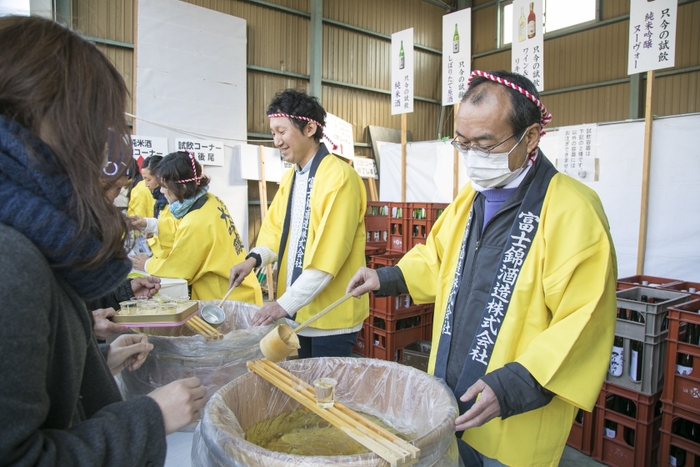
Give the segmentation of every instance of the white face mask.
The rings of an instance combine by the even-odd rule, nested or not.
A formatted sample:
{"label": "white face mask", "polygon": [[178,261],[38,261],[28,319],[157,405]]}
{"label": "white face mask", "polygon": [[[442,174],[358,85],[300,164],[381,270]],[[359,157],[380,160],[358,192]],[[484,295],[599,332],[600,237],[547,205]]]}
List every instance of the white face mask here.
{"label": "white face mask", "polygon": [[525,135],[523,135],[515,146],[509,151],[505,153],[492,153],[487,157],[478,156],[471,148],[464,155],[464,160],[469,178],[474,182],[485,189],[497,187],[506,185],[521,174],[528,162],[528,158],[526,158],[522,166],[513,171],[509,170],[509,155],[520,143]]}

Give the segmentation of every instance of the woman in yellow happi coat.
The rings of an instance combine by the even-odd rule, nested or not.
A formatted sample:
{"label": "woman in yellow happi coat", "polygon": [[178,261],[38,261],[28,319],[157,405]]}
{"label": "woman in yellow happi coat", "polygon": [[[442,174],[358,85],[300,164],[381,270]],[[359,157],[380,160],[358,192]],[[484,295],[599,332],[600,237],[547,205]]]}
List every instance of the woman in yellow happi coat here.
{"label": "woman in yellow happi coat", "polygon": [[[186,279],[191,289],[191,298],[195,300],[215,300],[223,298],[227,291],[230,264],[241,261],[245,258],[246,252],[237,230],[225,205],[220,199],[208,192],[209,178],[203,175],[201,167],[192,154],[177,152],[168,155],[161,161],[156,170],[162,192],[169,201],[170,212],[178,222],[170,255],[164,258],[153,257],[147,260],[141,255],[133,260],[135,268],[141,268],[153,276]],[[236,288],[230,297],[231,300],[262,305],[262,292],[255,276],[251,275]]]}

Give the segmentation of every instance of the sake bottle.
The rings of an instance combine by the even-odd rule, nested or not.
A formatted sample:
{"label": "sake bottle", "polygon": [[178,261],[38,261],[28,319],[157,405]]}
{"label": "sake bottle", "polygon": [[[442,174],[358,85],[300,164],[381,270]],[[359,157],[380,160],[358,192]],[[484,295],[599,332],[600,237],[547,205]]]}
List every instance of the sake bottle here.
{"label": "sake bottle", "polygon": [[405,54],[403,45],[403,41],[402,40],[400,44],[399,61],[399,69],[404,69],[405,67]]}
{"label": "sake bottle", "polygon": [[640,382],[642,378],[643,358],[643,343],[638,341],[632,340],[630,342],[630,353],[629,376],[631,380],[636,382]]}
{"label": "sake bottle", "polygon": [[453,38],[453,53],[459,53],[460,48],[459,41],[458,25],[456,23]]}
{"label": "sake bottle", "polygon": [[623,358],[624,346],[623,338],[619,336],[615,336],[614,340],[609,368],[609,373],[613,376],[617,377],[621,376],[623,372],[624,360]]}

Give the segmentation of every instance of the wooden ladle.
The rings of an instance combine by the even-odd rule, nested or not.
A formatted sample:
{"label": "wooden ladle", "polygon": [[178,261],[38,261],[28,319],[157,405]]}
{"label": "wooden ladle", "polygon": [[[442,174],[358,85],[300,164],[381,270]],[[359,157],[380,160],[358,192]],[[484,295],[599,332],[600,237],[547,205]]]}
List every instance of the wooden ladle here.
{"label": "wooden ladle", "polygon": [[295,350],[299,348],[299,341],[297,333],[323,316],[353,296],[351,294],[347,294],[342,297],[330,305],[295,328],[283,324],[279,325],[264,337],[260,343],[260,348],[264,356],[270,361],[276,363],[284,359]]}

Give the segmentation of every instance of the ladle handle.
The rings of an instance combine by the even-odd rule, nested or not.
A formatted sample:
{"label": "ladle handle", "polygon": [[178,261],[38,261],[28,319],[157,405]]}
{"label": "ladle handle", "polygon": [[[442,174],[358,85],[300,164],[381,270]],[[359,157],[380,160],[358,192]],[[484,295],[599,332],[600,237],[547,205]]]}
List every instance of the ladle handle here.
{"label": "ladle handle", "polygon": [[323,316],[345,301],[353,296],[352,294],[348,293],[315,315],[310,318],[294,329],[294,332],[297,333]]}
{"label": "ladle handle", "polygon": [[221,308],[234,289],[235,287],[236,286],[232,286],[227,292],[224,297],[219,304],[218,307]]}

